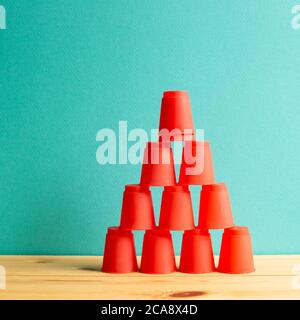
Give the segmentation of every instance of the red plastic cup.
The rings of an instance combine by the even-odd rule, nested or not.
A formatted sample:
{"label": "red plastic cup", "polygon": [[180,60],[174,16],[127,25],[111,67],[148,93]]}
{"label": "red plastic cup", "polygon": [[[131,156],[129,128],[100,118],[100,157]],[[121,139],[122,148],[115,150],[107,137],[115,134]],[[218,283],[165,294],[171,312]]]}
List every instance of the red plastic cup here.
{"label": "red plastic cup", "polygon": [[188,186],[182,186],[178,185],[176,186],[169,186],[165,187],[162,196],[160,215],[159,227],[163,229],[178,230],[185,230],[194,229],[194,221],[192,203],[190,193]]}
{"label": "red plastic cup", "polygon": [[174,250],[172,241],[172,237],[170,232],[166,230],[156,229],[146,231],[144,237],[142,253],[141,262],[141,266],[140,270],[142,273],[157,274],[163,274],[175,272],[176,268]]}
{"label": "red plastic cup", "polygon": [[185,231],[183,236],[181,252],[180,263],[179,271],[185,273],[196,273],[198,274],[203,273],[207,273],[215,271],[215,267],[213,253],[212,244],[210,234],[207,230],[203,230],[196,228],[197,229]]}
{"label": "red plastic cup", "polygon": [[199,222],[198,226],[202,229],[224,229],[230,227],[234,225],[231,206],[228,191],[226,185],[223,183],[216,183],[218,184],[204,185],[202,187],[200,201],[199,218]]}
{"label": "red plastic cup", "polygon": [[142,169],[140,183],[141,185],[156,186],[163,186],[174,185],[176,184],[176,180],[174,164],[172,149],[171,150],[170,144],[165,144],[161,142],[148,142],[148,143],[145,149]]}
{"label": "red plastic cup", "polygon": [[192,114],[189,97],[187,91],[165,91],[163,95],[161,106],[159,130],[160,137],[164,139],[168,139],[168,132],[170,135],[168,140],[190,140],[194,133],[194,128]]}
{"label": "red plastic cup", "polygon": [[122,211],[121,214],[120,228],[124,229],[139,230],[146,230],[155,228],[155,220],[151,192],[148,186],[132,185],[126,185],[123,195]]}
{"label": "red plastic cup", "polygon": [[209,143],[208,141],[186,141],[183,150],[182,157],[182,161],[180,169],[179,183],[181,184],[196,185],[213,184],[215,180],[214,178],[214,174],[212,156]]}
{"label": "red plastic cup", "polygon": [[136,256],[133,234],[130,230],[123,230],[118,227],[109,227],[107,233],[103,260],[102,271],[109,273],[124,273],[135,272],[138,270]]}
{"label": "red plastic cup", "polygon": [[218,272],[235,274],[250,273],[255,271],[255,270],[252,252],[251,238],[247,227],[234,226],[234,227],[225,229],[223,234],[220,255],[218,268]]}

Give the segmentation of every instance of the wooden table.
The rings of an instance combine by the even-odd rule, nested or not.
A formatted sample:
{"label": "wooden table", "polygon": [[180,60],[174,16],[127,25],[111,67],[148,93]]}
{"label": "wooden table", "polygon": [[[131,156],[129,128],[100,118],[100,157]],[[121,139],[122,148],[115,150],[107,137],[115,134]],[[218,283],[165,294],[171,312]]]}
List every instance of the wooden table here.
{"label": "wooden table", "polygon": [[166,275],[147,275],[139,273],[112,275],[99,272],[103,258],[96,257],[60,256],[0,256],[0,264],[6,269],[6,290],[0,290],[0,299],[135,299],[264,299],[300,299],[300,256],[293,255],[285,256],[255,256],[256,273],[241,275],[232,275],[216,273],[201,275],[196,275],[177,273]]}

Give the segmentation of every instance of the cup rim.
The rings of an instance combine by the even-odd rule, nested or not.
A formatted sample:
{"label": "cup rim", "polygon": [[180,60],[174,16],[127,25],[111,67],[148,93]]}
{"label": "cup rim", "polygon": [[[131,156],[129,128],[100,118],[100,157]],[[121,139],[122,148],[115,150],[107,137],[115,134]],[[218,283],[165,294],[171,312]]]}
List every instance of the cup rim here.
{"label": "cup rim", "polygon": [[216,191],[227,190],[227,187],[225,183],[224,182],[220,182],[220,183],[207,184],[203,184],[202,186],[202,190],[200,191],[204,192],[211,191]]}
{"label": "cup rim", "polygon": [[150,192],[150,189],[148,185],[134,184],[127,184],[129,185],[125,185],[125,188],[124,193],[125,191],[128,192]]}
{"label": "cup rim", "polygon": [[225,228],[224,230],[224,234],[229,235],[249,235],[249,228],[246,226],[233,226],[229,228]]}
{"label": "cup rim", "polygon": [[185,90],[167,90],[163,92],[163,99],[168,98],[188,97],[186,98],[190,97],[189,96],[187,91]]}
{"label": "cup rim", "polygon": [[123,228],[118,227],[120,226],[112,226],[107,228],[107,235],[127,235],[127,236],[132,234],[132,233],[131,229]]}
{"label": "cup rim", "polygon": [[208,229],[198,228],[200,227],[195,227],[194,229],[190,230],[185,230],[184,235],[190,235],[188,236],[197,235],[210,235],[210,233]]}
{"label": "cup rim", "polygon": [[145,230],[145,235],[154,236],[167,236],[171,235],[170,230],[165,228],[155,227],[155,228],[147,230]]}
{"label": "cup rim", "polygon": [[164,186],[164,192],[187,192],[191,191],[189,189],[189,185],[187,184],[176,184],[178,185],[174,185]]}

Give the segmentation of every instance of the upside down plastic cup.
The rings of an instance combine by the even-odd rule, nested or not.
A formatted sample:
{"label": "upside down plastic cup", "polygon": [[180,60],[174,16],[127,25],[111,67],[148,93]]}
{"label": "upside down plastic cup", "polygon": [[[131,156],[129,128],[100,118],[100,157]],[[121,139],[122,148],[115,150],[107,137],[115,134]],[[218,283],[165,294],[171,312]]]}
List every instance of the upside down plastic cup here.
{"label": "upside down plastic cup", "polygon": [[177,140],[183,140],[190,139],[194,134],[194,128],[191,107],[189,97],[187,91],[165,91],[163,95],[161,106],[160,120],[159,129],[159,134],[161,138],[167,140],[168,138],[172,141]]}
{"label": "upside down plastic cup", "polygon": [[225,229],[223,234],[220,255],[218,269],[219,272],[236,274],[249,273],[255,271],[254,263],[253,259],[252,250],[251,238],[247,227],[235,226],[231,228]]}
{"label": "upside down plastic cup", "polygon": [[142,273],[157,274],[163,274],[175,272],[176,268],[174,250],[172,241],[172,237],[170,232],[166,230],[156,229],[146,231],[144,237],[142,253],[141,262],[141,266],[140,270]]}
{"label": "upside down plastic cup", "polygon": [[139,230],[144,230],[151,229],[155,228],[155,220],[152,199],[151,192],[148,186],[132,185],[126,185],[123,195],[122,211],[121,214],[120,228],[124,229]]}
{"label": "upside down plastic cup", "polygon": [[229,195],[226,185],[223,183],[216,183],[218,184],[204,185],[203,184],[200,198],[199,219],[199,228],[204,229],[224,229],[233,226],[234,224],[231,206],[230,202]]}
{"label": "upside down plastic cup", "polygon": [[181,252],[180,263],[179,271],[185,273],[207,273],[215,271],[214,259],[213,254],[212,244],[210,234],[207,230],[203,230],[196,228],[197,229],[185,231],[183,236]]}
{"label": "upside down plastic cup", "polygon": [[148,142],[148,143],[145,149],[143,162],[140,183],[141,185],[156,186],[163,186],[174,185],[176,184],[176,180],[174,164],[173,153],[170,144],[166,144],[161,142]]}
{"label": "upside down plastic cup", "polygon": [[188,186],[182,186],[178,185],[176,186],[169,186],[165,187],[162,196],[160,215],[159,227],[163,229],[178,230],[188,230],[194,228],[194,221],[192,203],[190,193]]}
{"label": "upside down plastic cup", "polygon": [[179,182],[180,184],[197,185],[211,184],[215,182],[214,175],[212,156],[209,143],[208,141],[186,141],[183,149],[182,156],[182,161],[180,169]]}
{"label": "upside down plastic cup", "polygon": [[103,272],[114,273],[124,273],[135,272],[138,270],[136,256],[133,234],[130,230],[123,230],[118,227],[109,227],[107,232],[104,253],[102,269]]}

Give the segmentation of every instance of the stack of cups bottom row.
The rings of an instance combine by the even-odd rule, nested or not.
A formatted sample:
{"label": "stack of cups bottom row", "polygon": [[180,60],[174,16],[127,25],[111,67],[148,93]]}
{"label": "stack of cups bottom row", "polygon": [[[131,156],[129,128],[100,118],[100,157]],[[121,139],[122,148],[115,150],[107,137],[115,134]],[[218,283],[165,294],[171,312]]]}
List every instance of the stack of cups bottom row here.
{"label": "stack of cups bottom row", "polygon": [[[250,235],[247,227],[234,226],[225,229],[223,234],[219,261],[217,269],[215,266],[211,239],[209,231],[197,228],[185,231],[183,235],[179,268],[179,272],[198,274],[207,273],[216,271],[226,273],[239,274],[253,272],[254,268]],[[171,233],[167,230],[157,228],[146,231],[144,237],[140,268],[138,268],[133,234],[131,230],[122,229],[118,227],[110,227],[107,232],[102,271],[112,273],[126,273],[139,271],[143,273],[154,274],[165,274],[177,271]]]}

